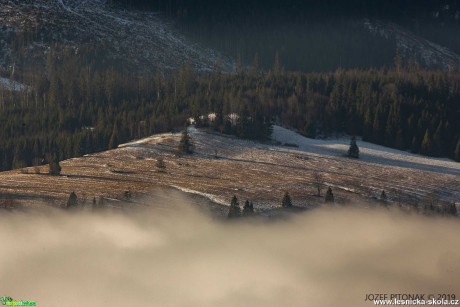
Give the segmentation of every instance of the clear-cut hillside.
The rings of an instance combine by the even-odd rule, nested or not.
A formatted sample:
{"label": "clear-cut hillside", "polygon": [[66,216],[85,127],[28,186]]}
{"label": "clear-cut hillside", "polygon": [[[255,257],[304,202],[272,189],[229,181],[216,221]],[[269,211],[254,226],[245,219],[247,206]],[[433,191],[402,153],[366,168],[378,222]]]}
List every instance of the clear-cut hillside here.
{"label": "clear-cut hillside", "polygon": [[105,1],[90,0],[82,1],[60,0],[17,1],[1,1],[0,12],[0,65],[5,66],[13,65],[17,60],[17,54],[12,51],[10,41],[12,36],[18,33],[29,32],[28,38],[20,48],[25,57],[37,61],[44,61],[49,47],[55,44],[59,44],[74,48],[76,53],[81,45],[99,46],[106,50],[112,60],[125,62],[132,68],[146,71],[156,68],[166,71],[190,64],[198,71],[207,71],[214,70],[218,64],[222,70],[233,70],[233,64],[231,60],[212,50],[206,49],[194,44],[183,37],[164,16],[158,13],[123,9],[108,5]]}

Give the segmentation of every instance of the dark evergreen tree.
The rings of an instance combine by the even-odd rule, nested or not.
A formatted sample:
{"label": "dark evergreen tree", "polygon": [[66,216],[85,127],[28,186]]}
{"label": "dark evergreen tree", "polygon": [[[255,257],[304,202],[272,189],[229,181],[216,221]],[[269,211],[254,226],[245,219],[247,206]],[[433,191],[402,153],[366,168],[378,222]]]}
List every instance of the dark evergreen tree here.
{"label": "dark evergreen tree", "polygon": [[70,208],[75,207],[78,205],[78,200],[77,196],[75,192],[72,192],[69,197],[67,201],[66,208]]}
{"label": "dark evergreen tree", "polygon": [[387,202],[387,196],[384,190],[382,190],[380,197],[380,201],[381,201],[385,203]]}
{"label": "dark evergreen tree", "polygon": [[328,203],[333,203],[334,201],[334,197],[331,187],[328,187],[328,189],[325,196],[325,202]]}
{"label": "dark evergreen tree", "polygon": [[56,176],[60,175],[61,171],[61,167],[58,160],[57,155],[53,154],[50,160],[49,167],[49,174],[55,176]]}
{"label": "dark evergreen tree", "polygon": [[228,218],[237,218],[241,216],[241,210],[237,197],[234,195],[231,201],[231,202],[228,214]]}
{"label": "dark evergreen tree", "polygon": [[282,204],[281,204],[283,208],[290,208],[294,205],[292,205],[292,201],[290,196],[288,192],[286,191],[282,199]]}
{"label": "dark evergreen tree", "polygon": [[354,135],[351,139],[350,146],[348,152],[348,156],[354,158],[359,158],[359,149],[356,142],[356,138]]}
{"label": "dark evergreen tree", "polygon": [[188,133],[188,129],[186,128],[185,128],[182,133],[178,148],[179,152],[188,154],[192,154],[193,152],[193,145],[190,137]]}
{"label": "dark evergreen tree", "polygon": [[243,208],[243,216],[250,216],[254,215],[254,210],[252,202],[249,202],[247,199]]}

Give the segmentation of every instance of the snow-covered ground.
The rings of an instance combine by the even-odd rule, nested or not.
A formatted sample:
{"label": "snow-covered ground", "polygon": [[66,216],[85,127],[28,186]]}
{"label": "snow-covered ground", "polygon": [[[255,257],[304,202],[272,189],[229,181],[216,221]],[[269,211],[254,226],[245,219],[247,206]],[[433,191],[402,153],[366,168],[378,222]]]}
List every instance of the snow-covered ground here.
{"label": "snow-covered ground", "polygon": [[27,90],[28,88],[28,86],[10,79],[6,78],[0,77],[0,87],[6,90],[11,91],[18,91],[16,92]]}
{"label": "snow-covered ground", "polygon": [[382,20],[365,20],[364,25],[371,32],[390,40],[395,40],[397,45],[403,56],[407,59],[410,57],[415,60],[420,62],[427,67],[433,68],[437,68],[452,71],[460,68],[460,56],[453,51],[443,46],[437,44],[422,37],[420,37],[401,27],[393,23],[381,21]]}
{"label": "snow-covered ground", "polygon": [[173,23],[160,13],[131,10],[126,10],[112,6],[107,1],[95,0],[78,1],[74,0],[37,0],[32,2],[5,0],[0,3],[0,19],[6,26],[0,29],[0,64],[6,65],[15,61],[14,54],[5,43],[11,33],[25,31],[40,32],[29,45],[22,48],[33,58],[40,57],[44,60],[49,47],[56,43],[75,48],[76,52],[81,45],[105,46],[109,58],[125,62],[142,71],[149,71],[153,68],[159,68],[164,71],[190,64],[198,71],[211,71],[217,68],[216,63],[220,63],[222,71],[233,71],[234,64],[232,60],[217,52],[198,45],[188,40],[175,28]]}
{"label": "snow-covered ground", "polygon": [[[451,174],[460,176],[460,163],[448,159],[427,157],[374,144],[361,141],[357,142],[360,152],[360,160],[367,162],[400,167],[417,169],[426,171]],[[345,156],[349,147],[350,139],[346,138],[341,138],[324,140],[310,139],[290,130],[278,126],[274,126],[272,139],[282,143],[295,144],[299,146],[299,150],[305,151],[322,155],[337,156]]]}

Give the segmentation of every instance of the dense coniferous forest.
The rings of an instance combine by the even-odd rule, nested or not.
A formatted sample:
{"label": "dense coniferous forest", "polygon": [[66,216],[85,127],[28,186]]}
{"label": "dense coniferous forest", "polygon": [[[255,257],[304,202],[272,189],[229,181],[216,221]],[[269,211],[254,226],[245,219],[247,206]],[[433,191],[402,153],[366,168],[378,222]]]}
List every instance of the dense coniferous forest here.
{"label": "dense coniferous forest", "polygon": [[[277,62],[269,72],[263,73],[255,66],[235,74],[221,74],[197,75],[187,65],[171,76],[164,76],[158,73],[149,76],[123,73],[114,69],[106,69],[91,62],[96,56],[82,51],[76,54],[72,48],[55,48],[49,53],[46,70],[31,69],[16,78],[31,86],[28,91],[16,92],[0,90],[0,119],[2,123],[0,134],[0,154],[2,170],[47,162],[54,154],[61,160],[115,147],[120,143],[155,133],[182,128],[187,118],[192,116],[199,119],[202,114],[217,113],[215,122],[199,121],[200,125],[209,125],[222,132],[235,134],[243,138],[266,139],[270,133],[270,124],[277,123],[296,130],[309,137],[345,132],[354,135],[360,135],[367,141],[431,156],[447,156],[460,162],[460,72],[424,71],[414,65],[406,67],[398,60],[393,69],[339,70],[329,73],[285,72]],[[238,120],[232,123],[226,115],[234,113],[239,114]]]}
{"label": "dense coniferous forest", "polygon": [[[182,0],[132,1],[113,1],[128,7],[156,10],[163,12],[176,20],[175,25],[188,37],[204,46],[217,50],[227,56],[237,60],[240,65],[247,66],[257,60],[261,68],[267,70],[271,67],[275,56],[280,57],[286,70],[315,71],[331,71],[338,67],[347,68],[362,68],[390,66],[397,44],[393,41],[370,33],[363,23],[364,19],[380,19],[396,23],[419,35],[459,53],[460,49],[459,41],[452,38],[460,36],[460,20],[456,15],[460,7],[459,0],[376,0],[370,1],[354,0],[350,1],[332,0],[320,1],[306,0],[270,0],[266,1],[254,0],[217,1],[201,0],[186,1]],[[422,59],[415,59],[422,63]]]}

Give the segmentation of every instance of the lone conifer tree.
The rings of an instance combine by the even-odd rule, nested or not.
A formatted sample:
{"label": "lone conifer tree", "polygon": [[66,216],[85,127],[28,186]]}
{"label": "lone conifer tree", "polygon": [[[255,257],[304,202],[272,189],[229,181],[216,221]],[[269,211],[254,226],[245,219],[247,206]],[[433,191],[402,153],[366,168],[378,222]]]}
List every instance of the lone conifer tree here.
{"label": "lone conifer tree", "polygon": [[354,158],[359,158],[359,149],[356,142],[356,138],[354,135],[351,139],[350,146],[348,152],[348,156]]}
{"label": "lone conifer tree", "polygon": [[156,167],[161,171],[159,172],[164,172],[166,168],[166,165],[163,158],[161,157],[159,157],[156,161]]}
{"label": "lone conifer tree", "polygon": [[69,197],[67,203],[66,207],[69,208],[76,207],[77,205],[77,200],[78,200],[77,196],[75,192],[72,192]]}
{"label": "lone conifer tree", "polygon": [[381,201],[385,203],[387,202],[387,196],[384,190],[382,190],[380,197],[380,201]]}
{"label": "lone conifer tree", "polygon": [[250,202],[247,200],[246,200],[243,210],[243,216],[252,216],[254,214],[254,210],[252,202]]}
{"label": "lone conifer tree", "polygon": [[330,203],[334,202],[334,197],[331,187],[329,187],[326,193],[325,198],[325,202]]}
{"label": "lone conifer tree", "polygon": [[186,127],[182,133],[181,140],[180,140],[178,148],[179,152],[188,154],[192,154],[193,152],[193,147],[190,136],[189,136],[187,128]]}
{"label": "lone conifer tree", "polygon": [[60,175],[61,171],[61,167],[59,163],[59,161],[56,155],[53,155],[50,160],[49,167],[49,174],[55,176],[56,176]]}
{"label": "lone conifer tree", "polygon": [[234,195],[231,201],[230,207],[229,209],[228,218],[237,218],[241,216],[241,210],[237,197]]}
{"label": "lone conifer tree", "polygon": [[282,202],[282,207],[285,208],[291,208],[292,206],[292,201],[290,196],[288,192],[286,191],[283,197]]}

